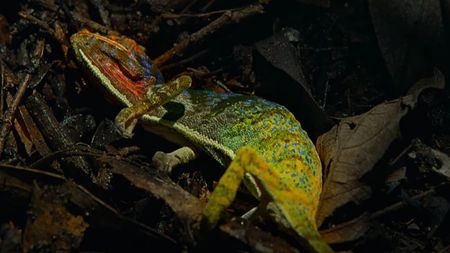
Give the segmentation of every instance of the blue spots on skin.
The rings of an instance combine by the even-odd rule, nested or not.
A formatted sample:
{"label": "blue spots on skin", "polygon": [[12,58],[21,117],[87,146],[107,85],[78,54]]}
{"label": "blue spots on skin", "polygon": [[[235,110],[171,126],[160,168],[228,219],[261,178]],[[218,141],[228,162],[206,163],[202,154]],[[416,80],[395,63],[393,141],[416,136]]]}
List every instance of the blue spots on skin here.
{"label": "blue spots on skin", "polygon": [[277,114],[275,116],[274,114],[273,121],[274,123],[279,124],[281,120],[281,115]]}
{"label": "blue spots on skin", "polygon": [[101,50],[104,52],[108,52],[108,46],[110,46],[106,43],[102,43]]}
{"label": "blue spots on skin", "polygon": [[133,63],[133,59],[130,57],[128,57],[127,62],[128,65],[131,69],[134,64]]}
{"label": "blue spots on skin", "polygon": [[144,73],[144,78],[147,79],[151,78],[151,71],[147,68],[145,68]]}
{"label": "blue spots on skin", "polygon": [[88,38],[86,43],[88,44],[86,45],[91,45],[95,43],[97,40],[95,37],[90,37]]}
{"label": "blue spots on skin", "polygon": [[164,83],[164,79],[160,73],[159,72],[156,76],[156,82],[157,84],[161,84]]}
{"label": "blue spots on skin", "polygon": [[135,58],[136,58],[136,54],[135,50],[132,50],[131,48],[130,52],[131,56]]}
{"label": "blue spots on skin", "polygon": [[113,47],[111,50],[110,49],[108,53],[112,58],[116,58],[117,50],[117,49]]}
{"label": "blue spots on skin", "polygon": [[140,61],[142,65],[146,68],[151,69],[152,65],[145,57],[141,56],[139,57],[140,59]]}
{"label": "blue spots on skin", "polygon": [[[147,79],[151,78],[151,74],[152,64],[150,64],[148,60],[144,56],[140,55],[139,56],[139,60],[141,64],[144,68],[144,78]],[[135,57],[136,54],[134,50],[131,50],[131,54]],[[157,80],[157,83],[161,83],[164,81],[160,80]],[[156,77],[157,79],[159,78],[157,77]]]}
{"label": "blue spots on skin", "polygon": [[305,176],[303,176],[299,178],[299,182],[302,184],[305,184],[307,180]]}
{"label": "blue spots on skin", "polygon": [[312,161],[310,156],[306,156],[306,158],[305,159],[308,164],[312,164]]}

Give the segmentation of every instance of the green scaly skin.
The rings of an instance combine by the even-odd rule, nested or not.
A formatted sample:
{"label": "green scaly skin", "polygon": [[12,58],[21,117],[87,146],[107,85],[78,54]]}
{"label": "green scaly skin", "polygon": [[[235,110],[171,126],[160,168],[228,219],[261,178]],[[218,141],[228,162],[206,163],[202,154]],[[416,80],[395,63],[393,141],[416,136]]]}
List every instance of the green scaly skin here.
{"label": "green scaly skin", "polygon": [[[206,153],[223,165],[228,167],[212,194],[204,212],[206,223],[213,226],[217,223],[223,210],[230,205],[234,198],[239,185],[243,181],[252,193],[264,202],[269,215],[281,226],[297,234],[298,241],[312,252],[324,253],[333,251],[321,238],[315,223],[315,217],[320,197],[322,182],[321,162],[312,142],[297,120],[285,107],[258,97],[229,93],[218,93],[202,90],[185,89],[188,80],[185,76],[180,79],[184,85],[172,85],[164,91],[165,99],[156,99],[154,103],[146,99],[116,97],[126,107],[115,120],[122,126],[128,125],[130,120],[140,118],[140,122],[145,129],[183,146],[189,146]],[[106,86],[104,81],[108,77],[101,74],[91,62],[86,62],[86,57],[80,57],[80,51],[85,50],[92,54],[97,52],[89,47],[84,49],[80,42],[86,37],[91,40],[89,33],[85,32],[81,35],[74,35],[72,41],[75,52],[80,62],[95,70],[97,78]],[[155,98],[155,89],[152,94],[146,96]],[[144,113],[142,108],[151,109]],[[109,91],[112,87],[106,87]],[[180,82],[178,78],[175,82]]]}
{"label": "green scaly skin", "polygon": [[[216,93],[209,91],[187,89],[166,104],[144,115],[141,120],[145,128],[158,134],[163,127],[176,132],[178,137],[183,140],[178,143],[183,145],[190,144],[204,151],[226,167],[233,161],[212,194],[204,213],[210,224],[214,225],[218,220],[222,211],[231,204],[240,182],[245,179],[244,172],[249,173],[254,179],[246,182],[251,192],[255,181],[258,189],[272,200],[275,210],[270,210],[274,219],[306,239],[315,252],[332,252],[328,245],[322,241],[315,224],[315,216],[319,202],[322,182],[321,164],[318,155],[312,142],[297,120],[285,107],[258,97],[244,95],[232,93]],[[247,157],[252,157],[250,163]]]}

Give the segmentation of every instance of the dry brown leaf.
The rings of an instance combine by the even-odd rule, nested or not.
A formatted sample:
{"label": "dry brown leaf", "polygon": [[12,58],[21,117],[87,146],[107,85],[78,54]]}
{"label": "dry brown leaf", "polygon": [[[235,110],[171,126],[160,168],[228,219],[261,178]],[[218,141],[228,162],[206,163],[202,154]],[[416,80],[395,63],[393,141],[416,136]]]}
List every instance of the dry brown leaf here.
{"label": "dry brown leaf", "polygon": [[35,249],[35,250],[44,247],[51,251],[70,251],[78,248],[83,238],[85,230],[89,227],[82,216],[74,215],[65,208],[66,197],[59,193],[56,186],[53,190],[50,186],[47,190],[42,190],[35,186],[32,203],[32,207],[29,213],[29,218],[24,233],[24,246],[25,252]]}
{"label": "dry brown leaf", "polygon": [[338,225],[328,229],[320,231],[322,237],[327,243],[332,244],[341,243],[358,239],[362,235],[369,229],[370,219],[369,215],[363,213],[363,215],[344,223]]}
{"label": "dry brown leaf", "polygon": [[391,143],[399,134],[399,123],[402,117],[408,113],[416,105],[417,97],[423,89],[432,87],[439,88],[444,88],[444,76],[438,71],[436,71],[432,77],[423,79],[416,83],[407,96],[380,104],[369,111],[363,114],[343,119],[339,124],[335,126],[329,131],[318,138],[317,143],[317,149],[324,165],[324,173],[325,177],[322,196],[317,216],[317,223],[321,224],[325,218],[332,214],[335,209],[351,201],[357,202],[367,198],[370,193],[369,187],[358,181],[362,176],[372,169],[375,164],[383,155]]}

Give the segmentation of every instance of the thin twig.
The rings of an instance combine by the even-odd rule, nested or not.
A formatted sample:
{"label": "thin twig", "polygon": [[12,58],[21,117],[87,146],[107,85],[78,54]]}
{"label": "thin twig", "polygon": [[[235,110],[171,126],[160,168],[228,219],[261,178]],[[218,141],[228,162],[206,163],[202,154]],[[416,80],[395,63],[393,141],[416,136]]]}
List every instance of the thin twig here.
{"label": "thin twig", "polygon": [[62,45],[67,45],[67,41],[64,41],[64,38],[59,37],[53,28],[52,28],[45,22],[35,17],[28,12],[26,11],[21,11],[17,14],[19,14],[19,16],[26,20],[27,20],[33,24],[38,26],[42,28],[51,36]]}
{"label": "thin twig", "polygon": [[[3,152],[6,140],[6,139],[10,132],[13,122],[15,118],[16,111],[32,79],[32,74],[28,73],[25,76],[18,89],[14,99],[11,105],[6,112],[2,120],[2,125],[0,131],[0,157]],[[33,53],[33,57],[38,59],[42,57],[43,52],[45,44],[44,40],[38,40],[36,47]],[[34,66],[33,71],[35,70],[37,66]]]}
{"label": "thin twig", "polygon": [[161,17],[167,19],[174,19],[184,17],[197,17],[195,18],[207,17],[219,14],[222,14],[226,12],[237,11],[241,9],[239,8],[232,8],[234,9],[223,10],[213,11],[205,13],[192,14],[186,13],[177,14],[173,13],[165,13],[161,14]]}
{"label": "thin twig", "polygon": [[19,16],[31,22],[31,23],[41,27],[45,30],[51,34],[54,32],[52,28],[45,22],[37,18],[32,15],[27,11],[19,11]]}
{"label": "thin twig", "polygon": [[164,65],[160,68],[161,71],[165,71],[182,65],[187,65],[187,63],[191,62],[199,58],[208,53],[209,49],[205,49],[189,57],[172,64],[168,64]]}
{"label": "thin twig", "polygon": [[209,9],[214,4],[216,0],[210,0],[209,2],[204,5],[201,9],[202,12],[203,10],[203,12]]}
{"label": "thin twig", "polygon": [[15,113],[19,105],[32,78],[32,74],[26,74],[21,84],[20,85],[13,102],[6,113],[5,114],[2,121],[2,126],[0,130],[0,157],[3,152],[5,143],[6,142],[6,138],[11,130],[12,124],[15,118]]}
{"label": "thin twig", "polygon": [[182,41],[170,49],[154,60],[154,64],[158,66],[162,65],[171,59],[175,55],[181,53],[193,43],[199,42],[208,36],[224,26],[231,23],[237,23],[240,19],[257,14],[263,13],[264,8],[262,4],[254,4],[238,10],[236,11],[227,11],[218,18],[210,23],[206,26],[196,32],[192,34]]}
{"label": "thin twig", "polygon": [[[408,203],[404,200],[398,202],[387,207],[370,214],[370,219],[375,219],[380,217],[388,213],[390,213],[408,205]],[[441,184],[421,193],[417,194],[410,198],[412,200],[419,200],[436,192],[436,188],[441,187],[446,184]]]}
{"label": "thin twig", "polygon": [[0,115],[3,115],[4,107],[4,77],[5,79],[4,72],[4,64],[2,60],[0,58]]}

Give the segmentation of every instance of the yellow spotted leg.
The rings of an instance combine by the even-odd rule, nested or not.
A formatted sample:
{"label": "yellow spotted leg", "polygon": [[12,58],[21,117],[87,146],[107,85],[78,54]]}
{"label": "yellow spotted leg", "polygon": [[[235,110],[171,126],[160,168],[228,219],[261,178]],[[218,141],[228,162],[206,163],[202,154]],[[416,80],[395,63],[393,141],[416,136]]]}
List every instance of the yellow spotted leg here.
{"label": "yellow spotted leg", "polygon": [[[244,179],[245,173],[249,173],[253,177],[262,193],[262,198],[267,197],[270,201],[267,206],[267,210],[277,223],[289,230],[292,230],[302,238],[297,238],[300,243],[312,252],[323,253],[329,253],[334,252],[327,243],[323,241],[318,231],[314,221],[315,211],[308,208],[309,204],[305,201],[309,201],[309,198],[303,194],[297,192],[296,188],[291,187],[281,180],[280,176],[276,171],[271,169],[267,163],[261,158],[253,148],[249,147],[243,147],[238,150],[235,157],[219,181],[216,187],[211,195],[203,213],[207,224],[211,227],[215,226],[219,220],[224,209],[230,206],[235,197],[240,184]],[[302,206],[302,201],[305,205]]]}

